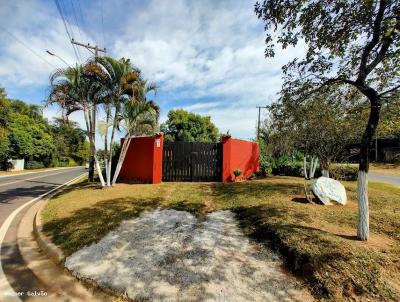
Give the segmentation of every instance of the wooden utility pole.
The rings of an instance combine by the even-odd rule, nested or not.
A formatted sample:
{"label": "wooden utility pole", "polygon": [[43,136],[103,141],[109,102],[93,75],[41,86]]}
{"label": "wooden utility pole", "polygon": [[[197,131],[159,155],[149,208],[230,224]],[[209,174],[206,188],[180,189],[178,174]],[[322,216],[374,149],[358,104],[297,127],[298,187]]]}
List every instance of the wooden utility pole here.
{"label": "wooden utility pole", "polygon": [[260,130],[261,116],[261,109],[266,109],[269,107],[265,106],[256,106],[257,109],[258,107],[258,116],[257,131],[257,142],[259,139]]}
{"label": "wooden utility pole", "polygon": [[[92,109],[91,130],[91,134],[94,146],[90,149],[89,172],[88,178],[90,182],[94,182],[94,165],[95,163],[94,158],[96,150],[95,145],[95,139],[96,117],[96,104],[92,104]],[[101,52],[106,53],[106,48],[100,48],[96,45],[94,46],[90,45],[90,43],[85,44],[83,43],[77,42],[73,39],[72,38],[71,43],[85,48],[91,52],[94,50],[94,54],[96,59],[98,57],[98,53]]]}

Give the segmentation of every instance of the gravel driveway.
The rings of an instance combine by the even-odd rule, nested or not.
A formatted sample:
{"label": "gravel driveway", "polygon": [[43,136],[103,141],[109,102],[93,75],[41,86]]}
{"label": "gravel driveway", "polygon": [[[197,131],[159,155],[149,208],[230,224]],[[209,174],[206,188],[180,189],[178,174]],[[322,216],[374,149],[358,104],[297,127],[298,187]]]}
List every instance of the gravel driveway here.
{"label": "gravel driveway", "polygon": [[79,250],[66,259],[65,265],[76,277],[93,280],[102,286],[124,294],[133,299],[149,301],[310,301],[312,296],[292,278],[281,270],[282,262],[274,253],[252,242],[239,231],[232,211],[220,211],[209,214],[204,221],[199,221],[188,212],[172,210],[156,210],[152,212],[145,213],[138,218],[125,221],[117,228],[97,243]]}

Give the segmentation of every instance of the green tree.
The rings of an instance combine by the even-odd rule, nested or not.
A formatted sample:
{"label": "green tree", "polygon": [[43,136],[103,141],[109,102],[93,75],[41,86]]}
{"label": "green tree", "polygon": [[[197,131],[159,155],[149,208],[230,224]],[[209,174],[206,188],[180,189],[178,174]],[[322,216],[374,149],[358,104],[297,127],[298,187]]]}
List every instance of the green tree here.
{"label": "green tree", "polygon": [[302,43],[306,44],[307,53],[304,58],[296,58],[283,67],[285,76],[282,94],[289,98],[294,102],[300,102],[315,92],[322,89],[328,89],[334,84],[348,85],[354,88],[369,101],[369,117],[361,139],[361,149],[358,179],[358,238],[367,241],[369,234],[368,185],[368,174],[370,150],[373,142],[373,137],[377,128],[383,101],[389,101],[397,94],[400,87],[399,77],[400,67],[400,2],[396,0],[368,0],[330,1],[318,0],[314,1],[302,0],[265,0],[255,4],[255,11],[258,18],[264,20],[266,35],[266,44],[265,55],[272,58],[275,54],[275,47],[278,43],[284,48]]}
{"label": "green tree", "polygon": [[168,114],[168,118],[166,122],[161,125],[161,131],[165,133],[165,141],[176,141],[199,142],[215,142],[219,139],[218,130],[212,122],[210,116],[201,116],[201,115],[186,111],[182,109],[175,110],[170,110]]}
{"label": "green tree", "polygon": [[55,118],[52,125],[52,130],[53,136],[57,139],[56,150],[56,154],[57,160],[67,160],[70,158],[74,160],[77,164],[81,165],[87,161],[89,157],[89,147],[88,143],[86,139],[86,132],[80,128],[77,123],[72,121],[66,122],[63,119]]}
{"label": "green tree", "polygon": [[0,86],[0,169],[6,168],[7,161],[9,157],[9,144],[7,128],[9,123],[10,117],[10,103],[7,98],[7,95],[4,88]]}
{"label": "green tree", "polygon": [[19,113],[11,113],[11,121],[9,127],[13,131],[9,131],[8,139],[9,139],[10,156],[14,158],[23,158],[27,161],[36,161],[41,162],[46,166],[50,166],[54,155],[55,149],[54,141],[49,126],[46,122],[39,122],[26,115]]}
{"label": "green tree", "polygon": [[[54,72],[50,77],[51,89],[49,96],[46,102],[46,106],[53,104],[59,105],[62,109],[66,116],[75,111],[82,111],[84,116],[86,127],[86,133],[88,137],[90,146],[90,154],[93,159],[102,186],[106,185],[105,184],[98,159],[96,155],[95,139],[96,119],[97,119],[96,110],[92,109],[97,107],[99,98],[97,96],[102,92],[102,86],[100,82],[93,78],[98,67],[94,64],[88,64],[84,66],[78,65],[75,67],[69,67],[65,69],[60,69]],[[89,168],[89,180],[93,182],[93,171]]]}
{"label": "green tree", "polygon": [[363,118],[358,111],[353,108],[359,108],[359,98],[353,98],[354,105],[349,106],[349,99],[352,97],[345,91],[339,89],[336,93],[317,93],[298,104],[284,99],[274,103],[269,106],[269,118],[265,128],[262,132],[266,135],[272,151],[277,156],[285,154],[290,154],[300,150],[306,155],[315,156],[319,159],[321,167],[323,171],[323,175],[328,176],[329,169],[332,162],[340,161],[346,159],[346,148],[348,144],[356,142],[362,131],[361,127],[355,129],[353,125]]}

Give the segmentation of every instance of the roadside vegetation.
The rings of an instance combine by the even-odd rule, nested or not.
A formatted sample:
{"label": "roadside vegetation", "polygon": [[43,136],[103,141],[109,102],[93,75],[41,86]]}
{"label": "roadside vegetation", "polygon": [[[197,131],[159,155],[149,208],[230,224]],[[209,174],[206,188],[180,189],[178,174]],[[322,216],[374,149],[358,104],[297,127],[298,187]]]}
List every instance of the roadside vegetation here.
{"label": "roadside vegetation", "polygon": [[189,211],[201,219],[208,213],[216,210],[229,209],[236,213],[239,224],[247,235],[277,250],[286,260],[287,268],[297,275],[303,277],[313,294],[321,300],[338,301],[348,301],[361,298],[381,300],[396,300],[395,288],[399,289],[400,271],[400,224],[398,217],[400,210],[400,189],[392,186],[379,183],[370,183],[371,236],[369,241],[363,242],[356,240],[355,228],[356,222],[356,186],[355,182],[345,182],[349,200],[346,206],[324,206],[314,203],[308,203],[304,198],[301,179],[290,177],[275,177],[264,179],[231,183],[164,183],[156,185],[128,184],[119,184],[112,190],[100,190],[98,186],[83,183],[75,185],[52,199],[47,205],[43,214],[44,230],[61,249],[68,255],[91,243],[96,242],[118,226],[123,220],[140,215],[144,211],[151,210],[158,207]]}
{"label": "roadside vegetation", "polygon": [[35,169],[49,167],[82,165],[86,162],[89,150],[89,146],[86,140],[86,133],[79,128],[77,124],[71,121],[67,122],[57,118],[50,122],[43,116],[42,109],[39,105],[28,104],[20,100],[9,99],[4,89],[0,87],[0,170],[5,170],[9,168],[8,159],[25,159],[25,169]]}

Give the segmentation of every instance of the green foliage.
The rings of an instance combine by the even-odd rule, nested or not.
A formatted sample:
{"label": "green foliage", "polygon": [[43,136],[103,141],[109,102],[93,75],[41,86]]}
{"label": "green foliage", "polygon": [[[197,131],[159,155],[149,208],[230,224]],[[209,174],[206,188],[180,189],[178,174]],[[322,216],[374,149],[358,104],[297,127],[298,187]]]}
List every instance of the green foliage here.
{"label": "green foliage", "polygon": [[45,167],[43,163],[44,162],[34,161],[28,161],[25,165],[25,169],[40,169]]}
{"label": "green foliage", "polygon": [[88,142],[86,141],[85,132],[78,127],[76,123],[67,123],[57,118],[53,124],[49,124],[42,114],[42,109],[39,105],[27,104],[20,100],[13,100],[7,99],[4,90],[0,86],[0,169],[6,169],[7,160],[11,158],[25,159],[27,169],[33,169],[52,166],[67,166],[79,164],[83,164],[86,160],[88,156],[89,150]]}
{"label": "green foliage", "polygon": [[161,131],[165,133],[165,141],[175,141],[198,142],[214,142],[218,141],[218,130],[211,120],[210,116],[201,116],[201,115],[186,111],[182,109],[175,110],[170,110],[168,114],[168,118],[166,122],[161,125]]}
{"label": "green foliage", "polygon": [[338,89],[336,92],[315,94],[312,98],[306,99],[300,103],[296,103],[286,99],[282,99],[268,107],[270,115],[268,121],[263,130],[271,146],[271,151],[274,156],[279,156],[285,154],[290,154],[296,150],[300,150],[309,155],[317,156],[322,166],[326,168],[333,162],[343,160],[346,154],[345,149],[348,144],[357,142],[363,131],[364,123],[359,122],[368,119],[361,112],[365,106],[362,102],[348,91]]}
{"label": "green foliage", "polygon": [[10,155],[14,158],[24,158],[27,160],[39,161],[43,162],[45,166],[49,166],[55,151],[55,147],[53,137],[51,133],[49,125],[47,123],[33,120],[30,116],[17,113],[12,113],[11,116],[10,128],[13,131],[9,131],[10,151]]}
{"label": "green foliage", "polygon": [[242,175],[242,171],[239,169],[235,169],[233,172],[236,178],[237,177],[238,177]]}
{"label": "green foliage", "polygon": [[259,161],[260,169],[259,174],[262,176],[266,176],[272,173],[272,159],[269,153],[268,146],[265,140],[261,139],[258,141],[259,145]]}
{"label": "green foliage", "polygon": [[358,174],[358,169],[355,165],[343,164],[335,164],[331,166],[329,170],[330,176],[331,177],[337,180],[340,180],[353,181],[357,180]]}
{"label": "green foliage", "polygon": [[86,132],[79,128],[77,123],[69,121],[67,124],[60,119],[55,119],[52,125],[52,132],[55,138],[57,136],[56,152],[57,158],[60,163],[67,161],[70,166],[69,161],[72,160],[77,164],[81,165],[86,162],[89,156],[89,145],[86,139]]}

